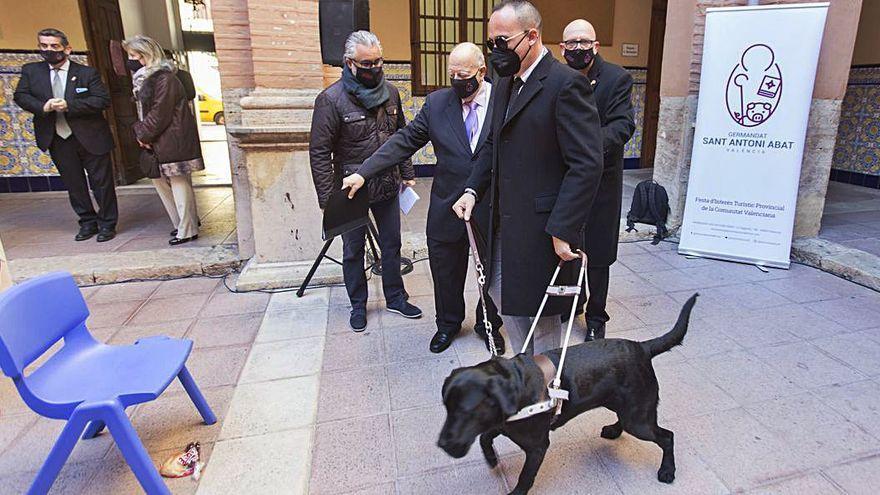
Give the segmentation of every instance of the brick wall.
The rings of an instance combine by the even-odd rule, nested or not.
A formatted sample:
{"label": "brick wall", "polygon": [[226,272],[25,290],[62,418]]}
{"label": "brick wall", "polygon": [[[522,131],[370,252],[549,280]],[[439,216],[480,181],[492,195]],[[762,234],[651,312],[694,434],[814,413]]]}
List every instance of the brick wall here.
{"label": "brick wall", "polygon": [[224,90],[231,89],[254,88],[254,70],[252,60],[250,24],[247,0],[213,0],[211,6],[215,29],[215,41],[222,83]]}
{"label": "brick wall", "polygon": [[323,87],[323,70],[320,51],[320,37],[317,0],[248,0],[251,27],[250,31],[256,87],[265,88],[296,89],[319,89]]}
{"label": "brick wall", "polygon": [[[829,98],[838,99],[843,97],[846,85],[846,79],[852,54],[852,49],[858,24],[858,14],[863,0],[830,0],[829,21],[826,25],[822,52],[817,73],[826,75],[817,79],[817,88],[814,96],[818,98]],[[705,27],[706,9],[716,7],[744,6],[748,4],[748,0],[696,0],[696,10],[694,16],[694,27],[688,89],[690,95],[698,95],[699,85]],[[760,0],[759,5],[769,5],[811,3],[815,0]]]}
{"label": "brick wall", "polygon": [[689,71],[689,82],[688,89],[690,95],[697,95],[699,90],[706,19],[706,12],[708,8],[721,7],[741,6],[749,4],[747,0],[697,0],[697,6],[694,17],[694,31],[692,41],[692,53]]}

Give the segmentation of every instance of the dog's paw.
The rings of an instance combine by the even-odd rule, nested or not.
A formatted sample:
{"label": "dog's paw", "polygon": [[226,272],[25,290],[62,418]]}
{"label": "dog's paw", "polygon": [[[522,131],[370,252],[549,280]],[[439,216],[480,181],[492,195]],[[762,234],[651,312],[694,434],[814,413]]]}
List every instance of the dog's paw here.
{"label": "dog's paw", "polygon": [[617,439],[622,433],[622,428],[618,423],[617,423],[603,427],[600,434],[602,438],[609,439]]}
{"label": "dog's paw", "polygon": [[669,484],[673,482],[675,478],[675,469],[671,468],[661,467],[658,472],[658,481]]}

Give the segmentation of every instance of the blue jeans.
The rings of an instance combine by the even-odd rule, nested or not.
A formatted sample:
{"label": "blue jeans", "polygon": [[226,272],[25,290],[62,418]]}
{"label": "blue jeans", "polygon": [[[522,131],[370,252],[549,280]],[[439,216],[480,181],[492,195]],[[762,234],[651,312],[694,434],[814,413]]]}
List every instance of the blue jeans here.
{"label": "blue jeans", "polygon": [[[390,199],[369,205],[375,220],[378,232],[378,242],[381,253],[382,277],[383,290],[386,301],[386,306],[397,307],[407,299],[400,268],[401,230],[399,203],[398,195]],[[368,297],[367,279],[364,269],[364,263],[367,226],[343,234],[343,272],[345,284],[353,311],[365,311]]]}

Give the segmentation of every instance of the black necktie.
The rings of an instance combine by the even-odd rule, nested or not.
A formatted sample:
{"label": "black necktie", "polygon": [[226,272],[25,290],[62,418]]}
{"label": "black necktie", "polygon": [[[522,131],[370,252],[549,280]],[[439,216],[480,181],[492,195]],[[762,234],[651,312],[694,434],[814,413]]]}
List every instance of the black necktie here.
{"label": "black necktie", "polygon": [[513,107],[516,100],[524,83],[522,79],[516,76],[513,81],[512,85],[506,113],[505,116],[506,119],[510,112]]}

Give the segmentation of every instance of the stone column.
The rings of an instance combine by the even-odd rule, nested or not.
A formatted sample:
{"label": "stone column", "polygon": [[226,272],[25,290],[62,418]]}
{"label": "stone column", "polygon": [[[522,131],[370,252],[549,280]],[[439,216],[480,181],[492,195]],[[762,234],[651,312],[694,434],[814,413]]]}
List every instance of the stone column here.
{"label": "stone column", "polygon": [[[223,107],[227,130],[241,124],[241,109],[240,100],[251,92],[254,86],[254,73],[250,37],[250,25],[247,7],[247,0],[213,0],[211,5],[215,31],[215,41],[221,79]],[[252,257],[255,252],[251,214],[250,192],[243,152],[236,137],[228,133],[228,146],[232,176],[232,183],[235,207],[239,255],[243,260]]]}
{"label": "stone column", "polygon": [[[661,103],[654,178],[669,191],[670,211],[668,226],[675,234],[681,224],[686,197],[700,79],[706,8],[745,5],[749,0],[669,0],[661,86]],[[829,178],[842,100],[845,92],[858,24],[862,0],[839,0],[831,3],[825,29],[807,131],[794,230],[795,237],[810,237],[818,234]],[[762,0],[759,4],[808,3],[810,0]]]}
{"label": "stone column", "polygon": [[[314,100],[323,87],[323,67],[321,63],[317,0],[246,0],[249,24],[250,46],[254,90],[240,99],[241,123],[230,127],[229,132],[238,141],[249,188],[250,206],[250,224],[252,228],[254,252],[238,280],[238,287],[242,289],[289,287],[300,283],[323,244],[320,235],[321,214],[318,208],[309,166],[308,139]],[[340,279],[342,273],[334,264],[325,264],[314,280],[325,281]]]}

